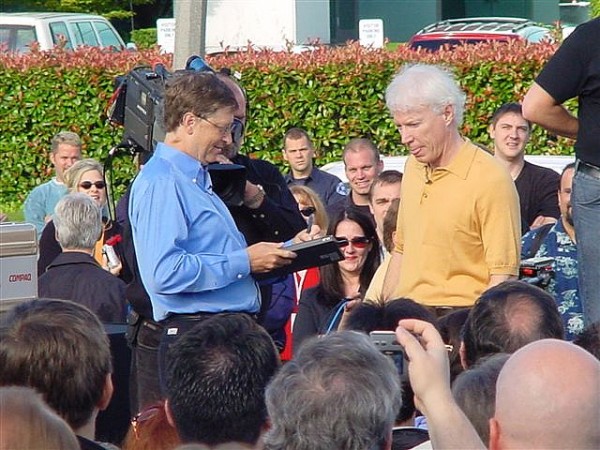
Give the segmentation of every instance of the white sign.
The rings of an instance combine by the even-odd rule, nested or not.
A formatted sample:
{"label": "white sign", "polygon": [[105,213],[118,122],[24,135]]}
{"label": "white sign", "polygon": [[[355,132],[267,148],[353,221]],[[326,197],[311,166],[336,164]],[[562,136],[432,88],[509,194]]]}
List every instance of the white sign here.
{"label": "white sign", "polygon": [[382,48],[384,44],[384,34],[383,19],[363,19],[359,21],[359,37],[360,45],[365,47]]}
{"label": "white sign", "polygon": [[176,22],[174,18],[165,18],[161,19],[158,19],[156,23],[157,25],[157,43],[160,47],[163,53],[174,53],[175,47],[175,22]]}

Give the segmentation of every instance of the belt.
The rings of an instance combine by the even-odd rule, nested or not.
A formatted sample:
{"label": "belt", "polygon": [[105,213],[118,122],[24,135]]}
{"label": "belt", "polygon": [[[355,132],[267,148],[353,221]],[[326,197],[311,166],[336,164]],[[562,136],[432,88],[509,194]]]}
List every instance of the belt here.
{"label": "belt", "polygon": [[249,316],[256,321],[257,317],[256,314],[252,314],[245,312],[236,312],[224,311],[222,312],[217,312],[213,313],[209,312],[185,313],[169,313],[166,318],[159,322],[160,326],[161,325],[167,324],[169,321],[177,319],[177,320],[194,321],[203,320],[211,316],[218,314],[244,314]]}
{"label": "belt", "polygon": [[585,174],[589,176],[600,180],[600,167],[590,164],[580,160],[577,160],[575,168],[576,172],[580,172]]}

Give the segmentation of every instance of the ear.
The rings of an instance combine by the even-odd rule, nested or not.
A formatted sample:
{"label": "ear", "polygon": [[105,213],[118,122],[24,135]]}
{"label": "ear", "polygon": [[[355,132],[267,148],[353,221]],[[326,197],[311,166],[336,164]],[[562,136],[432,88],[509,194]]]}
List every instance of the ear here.
{"label": "ear", "polygon": [[454,106],[452,105],[447,105],[444,107],[443,116],[444,120],[447,126],[451,124],[452,124],[453,121],[455,116]]}
{"label": "ear", "polygon": [[378,174],[382,172],[384,168],[384,164],[383,160],[379,160],[378,164],[377,165],[378,170]]}
{"label": "ear", "polygon": [[168,399],[166,399],[165,402],[164,407],[167,420],[169,424],[172,428],[176,429],[176,426],[172,411],[170,407],[170,403]]}
{"label": "ear", "polygon": [[494,139],[495,139],[495,128],[493,124],[491,122],[488,126],[488,132],[491,138]]}
{"label": "ear", "polygon": [[459,353],[461,365],[465,371],[469,368],[468,367],[466,356],[466,349],[463,341],[461,341],[459,349]]}
{"label": "ear", "polygon": [[195,124],[197,119],[195,115],[190,112],[186,112],[182,117],[181,126],[183,126],[188,134],[192,134],[193,132],[193,127]]}
{"label": "ear", "polygon": [[488,446],[490,450],[500,450],[500,426],[495,418],[489,418],[489,426],[490,434]]}
{"label": "ear", "polygon": [[106,376],[104,385],[102,395],[97,405],[99,411],[105,410],[108,406],[112,397],[114,392],[114,388],[112,380],[112,374],[108,373]]}

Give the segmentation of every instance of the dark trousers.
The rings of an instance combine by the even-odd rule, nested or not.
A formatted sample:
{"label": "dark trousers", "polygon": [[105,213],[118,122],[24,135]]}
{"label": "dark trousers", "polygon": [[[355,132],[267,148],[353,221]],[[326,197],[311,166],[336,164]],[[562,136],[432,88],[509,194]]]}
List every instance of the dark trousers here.
{"label": "dark trousers", "polygon": [[129,343],[131,348],[130,398],[131,411],[134,415],[149,405],[162,400],[159,378],[158,351],[163,329],[162,324],[140,317],[135,317],[135,313],[128,330]]}

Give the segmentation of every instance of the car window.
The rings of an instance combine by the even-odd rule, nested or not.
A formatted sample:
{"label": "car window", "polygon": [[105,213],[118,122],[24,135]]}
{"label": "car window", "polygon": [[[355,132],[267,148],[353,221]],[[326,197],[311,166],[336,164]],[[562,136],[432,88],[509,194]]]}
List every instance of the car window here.
{"label": "car window", "polygon": [[99,44],[92,25],[91,21],[82,21],[73,23],[73,28],[78,30],[78,34],[82,45],[93,46],[99,46]]}
{"label": "car window", "polygon": [[52,41],[54,45],[59,45],[63,40],[65,43],[65,48],[69,49],[73,49],[73,44],[70,39],[66,23],[61,21],[49,23],[49,26],[52,37]]}
{"label": "car window", "polygon": [[110,28],[110,27],[106,22],[97,21],[93,23],[98,33],[101,43],[102,47],[112,47],[122,51],[123,48],[119,38],[116,34],[114,30]]}
{"label": "car window", "polygon": [[5,25],[0,28],[0,51],[14,51],[22,53],[28,52],[31,44],[37,40],[37,35],[33,26],[13,25]]}

